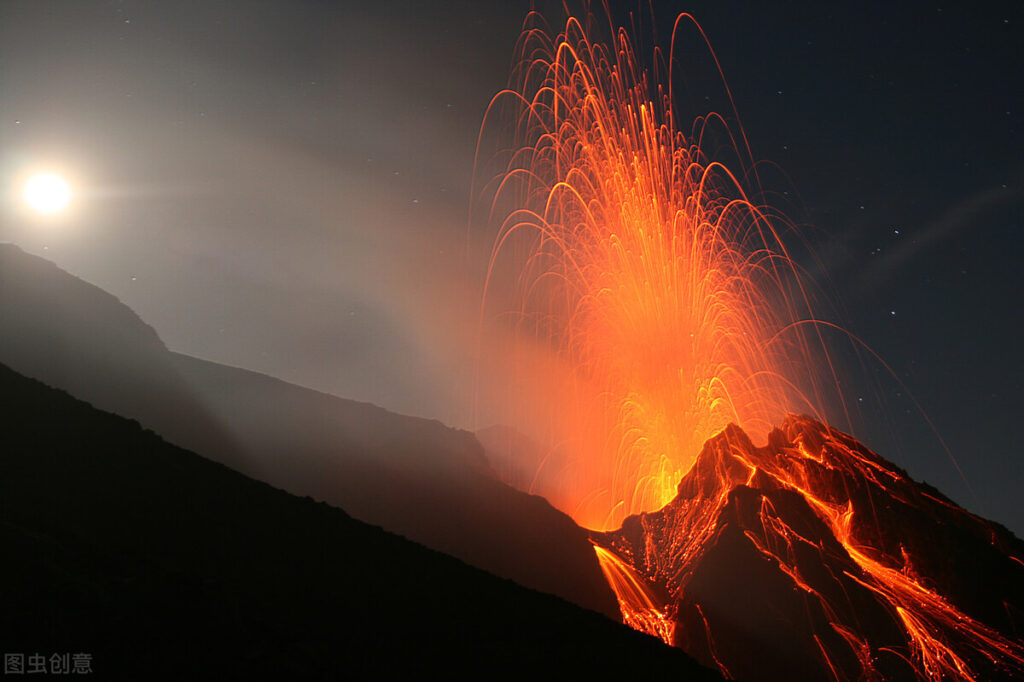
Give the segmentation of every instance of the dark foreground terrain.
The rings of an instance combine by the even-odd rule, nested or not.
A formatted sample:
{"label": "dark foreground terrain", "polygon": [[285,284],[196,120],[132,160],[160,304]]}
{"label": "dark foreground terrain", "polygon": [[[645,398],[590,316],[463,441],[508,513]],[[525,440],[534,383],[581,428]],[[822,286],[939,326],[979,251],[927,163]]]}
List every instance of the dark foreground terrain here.
{"label": "dark foreground terrain", "polygon": [[133,419],[169,442],[298,496],[308,496],[341,508],[355,518],[391,531],[486,571],[618,619],[618,604],[600,569],[586,532],[545,500],[504,485],[490,468],[481,446],[470,433],[446,427],[440,422],[393,413],[376,406],[328,395],[259,374],[170,352],[153,329],[114,296],[59,269],[55,264],[0,243],[0,364],[76,396],[100,409]]}
{"label": "dark foreground terrain", "polygon": [[272,488],[168,443],[136,423],[99,410],[0,365],[0,540],[5,550],[0,585],[0,641],[5,653],[86,652],[97,679],[304,679],[421,678],[437,672],[450,676],[535,678],[555,675],[699,680],[720,679],[681,652],[597,614],[496,577],[349,517],[341,510]]}

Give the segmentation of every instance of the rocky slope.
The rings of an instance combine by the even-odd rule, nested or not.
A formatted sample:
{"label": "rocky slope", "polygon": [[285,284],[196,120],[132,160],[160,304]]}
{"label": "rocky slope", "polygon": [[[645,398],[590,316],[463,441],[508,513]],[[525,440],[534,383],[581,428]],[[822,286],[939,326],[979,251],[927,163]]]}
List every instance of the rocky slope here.
{"label": "rocky slope", "polygon": [[707,443],[692,470],[681,480],[675,499],[658,512],[629,517],[618,532],[592,534],[622,574],[638,582],[648,603],[619,588],[623,610],[636,626],[648,629],[733,678],[747,680],[802,679],[862,680],[971,679],[1017,679],[1024,674],[1024,544],[1003,527],[970,514],[848,436],[808,418],[792,416],[770,435],[767,447],[755,447],[745,433],[734,425]]}

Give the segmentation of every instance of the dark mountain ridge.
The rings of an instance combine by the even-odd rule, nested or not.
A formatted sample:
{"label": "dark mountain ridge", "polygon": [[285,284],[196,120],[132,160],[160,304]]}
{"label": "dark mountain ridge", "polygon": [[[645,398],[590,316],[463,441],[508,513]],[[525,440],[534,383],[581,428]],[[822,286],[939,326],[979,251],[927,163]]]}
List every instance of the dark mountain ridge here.
{"label": "dark mountain ridge", "polygon": [[602,576],[587,533],[541,498],[522,493],[496,480],[473,434],[446,427],[437,421],[398,415],[372,405],[346,400],[286,383],[260,374],[169,352],[153,330],[113,296],[60,270],[53,264],[8,244],[0,247],[0,362],[106,410],[137,420],[171,442],[298,495],[308,495],[347,510],[361,520],[381,526],[491,572],[619,619],[615,598]]}

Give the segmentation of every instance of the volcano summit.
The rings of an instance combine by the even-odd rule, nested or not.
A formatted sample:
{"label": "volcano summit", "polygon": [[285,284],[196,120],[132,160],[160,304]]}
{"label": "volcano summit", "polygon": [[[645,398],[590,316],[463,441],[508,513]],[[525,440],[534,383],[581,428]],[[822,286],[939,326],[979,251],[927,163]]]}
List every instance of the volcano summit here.
{"label": "volcano summit", "polygon": [[1024,647],[1021,642],[1024,607],[1024,544],[1004,527],[973,515],[844,434],[805,416],[790,416],[770,434],[766,447],[755,447],[745,432],[733,425],[707,442],[692,468],[680,482],[676,497],[660,511],[628,517],[619,531],[591,534],[601,560],[617,593],[625,622],[658,636],[736,679],[939,680],[1017,679],[1024,674]]}

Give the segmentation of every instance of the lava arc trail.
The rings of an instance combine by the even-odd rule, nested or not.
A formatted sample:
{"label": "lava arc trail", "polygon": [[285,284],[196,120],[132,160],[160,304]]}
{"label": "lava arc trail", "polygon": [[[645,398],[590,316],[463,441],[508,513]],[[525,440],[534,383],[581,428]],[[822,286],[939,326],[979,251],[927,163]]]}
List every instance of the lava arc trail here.
{"label": "lava arc trail", "polygon": [[[689,136],[677,130],[670,88],[653,81],[635,60],[626,30],[617,31],[611,47],[591,42],[582,23],[573,18],[553,42],[531,14],[517,48],[519,60],[510,88],[495,96],[483,128],[496,118],[514,119],[516,145],[493,183],[492,216],[509,209],[496,234],[486,290],[506,285],[502,273],[513,272],[516,306],[511,354],[520,373],[535,377],[510,393],[512,405],[548,405],[536,419],[521,414],[518,426],[547,438],[548,457],[535,489],[588,528],[615,528],[629,514],[657,509],[667,503],[705,441],[732,422],[754,433],[765,433],[789,411],[820,413],[819,387],[809,367],[828,362],[811,328],[795,323],[811,318],[811,293],[783,240],[792,227],[775,212],[750,200],[743,177],[702,151],[707,139],[723,132],[737,146],[722,117],[712,113],[697,122]],[[544,348],[547,367],[535,362],[535,348]]]}

